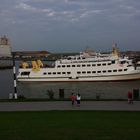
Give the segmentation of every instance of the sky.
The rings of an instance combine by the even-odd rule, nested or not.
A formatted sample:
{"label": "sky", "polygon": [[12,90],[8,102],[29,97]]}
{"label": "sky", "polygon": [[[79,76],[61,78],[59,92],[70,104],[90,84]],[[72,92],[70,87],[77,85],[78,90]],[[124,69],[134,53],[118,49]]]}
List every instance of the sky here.
{"label": "sky", "polygon": [[10,40],[12,47],[12,51],[37,51],[62,52],[78,52],[82,51],[87,48],[87,47],[96,51],[110,51],[112,48],[112,43],[115,42],[117,43],[118,47],[121,51],[133,50],[140,51],[140,0],[0,0],[0,36],[6,35]]}

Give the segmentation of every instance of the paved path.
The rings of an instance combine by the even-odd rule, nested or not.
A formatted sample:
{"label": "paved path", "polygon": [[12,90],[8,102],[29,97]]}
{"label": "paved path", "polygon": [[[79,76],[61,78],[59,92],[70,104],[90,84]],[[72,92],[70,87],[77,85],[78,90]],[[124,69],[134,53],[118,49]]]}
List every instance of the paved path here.
{"label": "paved path", "polygon": [[0,111],[40,111],[57,110],[106,110],[123,111],[140,111],[140,101],[135,101],[134,104],[128,104],[127,101],[82,101],[80,107],[74,106],[72,106],[70,101],[51,101],[53,102],[48,101],[46,102],[0,102]]}

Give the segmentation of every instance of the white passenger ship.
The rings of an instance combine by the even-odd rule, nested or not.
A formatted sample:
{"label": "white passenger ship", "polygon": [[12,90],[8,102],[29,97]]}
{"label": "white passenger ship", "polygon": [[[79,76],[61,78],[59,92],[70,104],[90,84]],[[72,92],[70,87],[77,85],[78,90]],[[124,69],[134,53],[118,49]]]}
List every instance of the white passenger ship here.
{"label": "white passenger ship", "polygon": [[57,82],[67,82],[94,81],[116,81],[129,80],[133,80],[140,79],[140,67],[133,64],[131,59],[127,57],[120,57],[119,54],[118,50],[114,47],[112,53],[108,54],[104,54],[92,52],[92,54],[88,52],[83,52],[78,55],[73,56],[69,56],[55,61],[54,65],[51,67],[44,67],[42,62],[40,60],[36,61],[32,61],[32,68],[29,68],[27,63],[24,62],[22,65],[22,68],[19,68],[19,72],[17,76],[18,81],[36,81]]}

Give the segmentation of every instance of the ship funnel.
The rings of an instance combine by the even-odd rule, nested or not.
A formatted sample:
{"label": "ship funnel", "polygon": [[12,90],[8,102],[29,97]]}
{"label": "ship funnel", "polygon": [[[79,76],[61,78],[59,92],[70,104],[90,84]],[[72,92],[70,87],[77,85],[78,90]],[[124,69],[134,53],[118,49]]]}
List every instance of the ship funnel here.
{"label": "ship funnel", "polygon": [[112,52],[112,56],[119,57],[119,51],[117,47],[117,44],[115,43],[113,43],[112,48],[113,48]]}

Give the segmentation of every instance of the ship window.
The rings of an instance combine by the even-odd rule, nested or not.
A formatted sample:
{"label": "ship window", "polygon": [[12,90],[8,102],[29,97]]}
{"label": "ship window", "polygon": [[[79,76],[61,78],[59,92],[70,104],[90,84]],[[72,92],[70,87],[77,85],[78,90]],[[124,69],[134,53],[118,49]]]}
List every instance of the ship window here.
{"label": "ship window", "polygon": [[53,74],[56,74],[56,72],[53,72]]}
{"label": "ship window", "polygon": [[102,66],[106,66],[106,63],[103,63]]}
{"label": "ship window", "polygon": [[71,60],[71,57],[66,58],[69,60]]}
{"label": "ship window", "polygon": [[112,64],[115,64],[115,60],[112,60]]}
{"label": "ship window", "polygon": [[103,72],[104,73],[106,73],[105,69]]}
{"label": "ship window", "polygon": [[62,74],[66,74],[66,72],[62,72]]}
{"label": "ship window", "polygon": [[117,70],[113,70],[113,72],[117,72]]}
{"label": "ship window", "polygon": [[125,61],[121,61],[120,64],[125,64],[127,62]]}
{"label": "ship window", "polygon": [[127,71],[127,69],[124,69],[124,71]]}
{"label": "ship window", "polygon": [[113,72],[110,70],[108,70],[108,72]]}
{"label": "ship window", "polygon": [[121,69],[117,70],[120,72],[123,70]]}
{"label": "ship window", "polygon": [[94,64],[92,64],[92,66],[97,66]]}
{"label": "ship window", "polygon": [[85,65],[82,65],[82,67],[85,67]]}
{"label": "ship window", "polygon": [[131,67],[133,65],[129,65],[126,67]]}
{"label": "ship window", "polygon": [[80,65],[77,65],[77,67],[80,67]]}
{"label": "ship window", "polygon": [[31,73],[29,72],[21,72],[21,75],[29,75]]}
{"label": "ship window", "polygon": [[79,72],[78,70],[77,74],[81,74],[80,70]]}
{"label": "ship window", "polygon": [[48,73],[45,72],[42,74],[46,75]]}
{"label": "ship window", "polygon": [[96,71],[92,71],[92,73],[96,73]]}
{"label": "ship window", "polygon": [[65,67],[65,65],[62,65],[62,67]]}
{"label": "ship window", "polygon": [[57,72],[57,74],[61,74],[61,72]]}
{"label": "ship window", "polygon": [[88,74],[92,73],[90,72],[92,71],[87,71]]}
{"label": "ship window", "polygon": [[101,66],[101,64],[97,64],[97,66]]}
{"label": "ship window", "polygon": [[67,72],[67,74],[71,74],[71,72]]}
{"label": "ship window", "polygon": [[92,65],[88,64],[87,67],[90,67]]}
{"label": "ship window", "polygon": [[75,65],[72,65],[72,67],[75,67]]}
{"label": "ship window", "polygon": [[87,72],[83,71],[81,72],[84,74]]}
{"label": "ship window", "polygon": [[97,73],[101,73],[101,71],[97,71]]}
{"label": "ship window", "polygon": [[70,65],[67,65],[67,67],[70,67]]}
{"label": "ship window", "polygon": [[56,67],[60,68],[62,66],[59,65]]}

